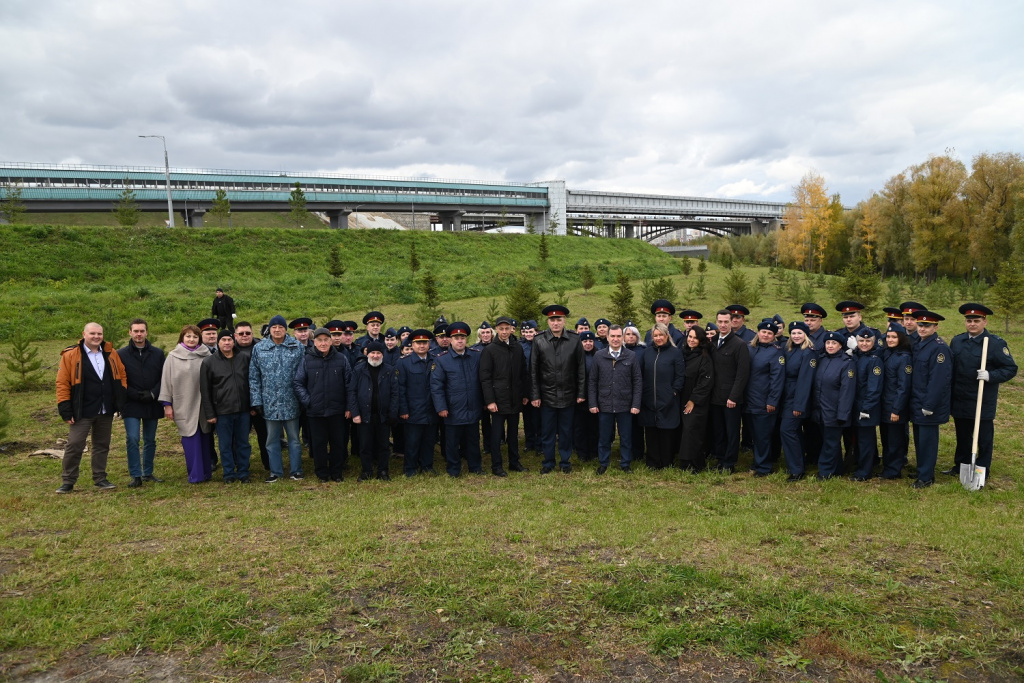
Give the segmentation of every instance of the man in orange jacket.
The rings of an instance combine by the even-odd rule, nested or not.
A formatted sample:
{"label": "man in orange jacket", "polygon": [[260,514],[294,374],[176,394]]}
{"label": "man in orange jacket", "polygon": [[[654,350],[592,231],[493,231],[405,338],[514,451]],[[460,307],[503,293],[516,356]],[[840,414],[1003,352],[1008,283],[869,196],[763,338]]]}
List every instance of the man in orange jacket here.
{"label": "man in orange jacket", "polygon": [[62,463],[62,483],[56,493],[71,493],[79,475],[79,468],[87,437],[92,433],[92,453],[91,462],[94,485],[99,490],[109,490],[116,487],[107,480],[106,468],[114,413],[119,412],[126,399],[127,380],[124,367],[112,344],[103,340],[103,327],[91,321],[84,326],[82,340],[62,352],[56,380],[56,395],[60,417],[70,425],[69,436]]}

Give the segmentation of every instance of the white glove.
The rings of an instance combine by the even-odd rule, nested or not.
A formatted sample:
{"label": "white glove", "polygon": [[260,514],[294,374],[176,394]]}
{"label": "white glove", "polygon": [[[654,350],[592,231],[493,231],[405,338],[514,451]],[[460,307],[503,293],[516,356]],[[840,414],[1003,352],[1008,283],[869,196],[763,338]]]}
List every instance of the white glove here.
{"label": "white glove", "polygon": [[847,340],[846,345],[848,349],[852,351],[856,349],[858,345],[857,338],[856,336],[850,336]]}
{"label": "white glove", "polygon": [[978,380],[982,380],[988,382],[990,378],[988,370],[978,370],[977,377]]}
{"label": "white glove", "polygon": [[845,351],[846,355],[853,357],[854,351],[853,349],[848,349]]}
{"label": "white glove", "polygon": [[922,411],[921,411],[923,416],[929,416],[933,415],[933,411],[925,410],[927,409],[922,409]]}
{"label": "white glove", "polygon": [[237,316],[234,312],[231,316],[233,320],[234,319],[238,317]]}
{"label": "white glove", "polygon": [[869,419],[869,417],[870,417],[868,413],[860,412],[859,414],[859,418],[860,420]]}

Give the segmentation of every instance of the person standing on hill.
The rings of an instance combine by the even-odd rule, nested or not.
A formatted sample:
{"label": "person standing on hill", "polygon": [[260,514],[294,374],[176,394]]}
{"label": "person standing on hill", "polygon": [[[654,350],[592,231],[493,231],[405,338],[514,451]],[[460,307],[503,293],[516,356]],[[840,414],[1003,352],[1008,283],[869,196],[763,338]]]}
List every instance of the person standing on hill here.
{"label": "person standing on hill", "polygon": [[570,312],[565,306],[554,304],[543,309],[542,313],[547,317],[549,329],[535,337],[531,354],[530,379],[531,386],[530,395],[532,405],[540,410],[541,422],[541,444],[543,452],[542,474],[553,472],[555,465],[555,443],[557,437],[561,471],[567,474],[571,472],[570,460],[572,449],[573,419],[576,404],[586,401],[586,364],[584,351],[577,334],[565,330],[565,321]]}
{"label": "person standing on hill", "polygon": [[116,486],[107,480],[106,467],[114,413],[120,411],[126,399],[127,380],[123,364],[110,343],[104,341],[102,327],[95,322],[86,323],[80,342],[62,351],[56,379],[56,395],[60,417],[71,427],[62,462],[62,484],[56,492],[62,494],[71,493],[79,475],[79,467],[87,438],[92,435],[92,474],[95,487],[99,490],[112,490]]}
{"label": "person standing on hill", "polygon": [[226,295],[222,288],[217,287],[211,310],[211,317],[218,320],[220,329],[228,329],[233,331],[234,326],[233,322],[236,317],[236,311],[235,304],[231,296]]}
{"label": "person standing on hill", "polygon": [[[162,482],[153,473],[156,446],[155,441],[159,418],[163,417],[163,410],[157,399],[160,393],[160,381],[164,360],[164,352],[150,343],[148,339],[148,326],[145,320],[136,317],[129,324],[130,342],[117,352],[125,369],[127,378],[127,399],[121,411],[126,435],[126,448],[131,488],[140,487],[143,481]],[[140,440],[142,447],[140,460]]]}

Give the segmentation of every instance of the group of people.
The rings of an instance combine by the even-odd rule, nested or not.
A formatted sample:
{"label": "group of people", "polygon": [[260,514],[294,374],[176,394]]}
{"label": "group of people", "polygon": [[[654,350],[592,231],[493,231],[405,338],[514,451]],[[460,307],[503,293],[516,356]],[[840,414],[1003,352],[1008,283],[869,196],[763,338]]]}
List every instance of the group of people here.
{"label": "group of people", "polygon": [[[650,305],[654,323],[643,339],[633,321],[580,320],[568,329],[569,309],[557,304],[545,307],[546,328],[502,316],[477,328],[477,343],[469,346],[470,325],[439,319],[433,329],[383,328],[385,315],[372,310],[361,319],[366,333],[356,339],[357,322],[334,320],[316,328],[310,318],[272,317],[257,342],[252,324],[240,321],[219,291],[210,318],[183,327],[168,355],[150,343],[145,320],[131,320],[129,344],[115,351],[97,323],[86,324],[81,341],[63,351],[57,378],[58,411],[70,426],[59,494],[73,491],[87,435],[92,434],[92,476],[97,489],[114,489],[105,472],[114,413],[123,415],[131,488],[159,480],[153,473],[156,427],[161,417],[173,420],[180,436],[190,483],[209,481],[219,460],[225,482],[250,482],[250,431],[254,431],[269,484],[285,477],[283,453],[287,448],[290,479],[303,480],[302,449],[306,443],[319,481],[342,481],[350,452],[359,456],[359,479],[389,479],[392,454],[401,455],[405,476],[433,472],[437,445],[449,476],[484,473],[483,455],[489,455],[491,474],[506,477],[504,449],[509,471],[526,471],[520,459],[520,418],[525,449],[542,453],[541,473],[571,472],[573,450],[582,462],[597,460],[596,473],[606,473],[617,434],[620,470],[628,473],[638,459],[655,469],[674,466],[699,473],[710,465],[727,474],[736,470],[742,445],[753,451],[753,476],[771,475],[781,457],[791,482],[802,480],[815,464],[820,480],[846,473],[855,481],[905,476],[911,433],[916,456],[915,488],[934,483],[940,425],[955,419],[957,446],[952,473],[971,460],[979,384],[982,388],[977,465],[991,467],[998,386],[1018,371],[1004,340],[986,330],[989,308],[974,302],[960,307],[967,328],[947,345],[936,333],[942,316],[911,300],[886,311],[890,322],[884,331],[865,326],[858,301],[836,304],[844,326],[830,332],[822,325],[828,311],[810,302],[787,327],[778,314],[748,329],[744,305],[725,306],[705,325],[698,310],[680,310],[681,328],[674,326],[675,305],[661,298]],[[988,338],[984,370],[980,351]]]}

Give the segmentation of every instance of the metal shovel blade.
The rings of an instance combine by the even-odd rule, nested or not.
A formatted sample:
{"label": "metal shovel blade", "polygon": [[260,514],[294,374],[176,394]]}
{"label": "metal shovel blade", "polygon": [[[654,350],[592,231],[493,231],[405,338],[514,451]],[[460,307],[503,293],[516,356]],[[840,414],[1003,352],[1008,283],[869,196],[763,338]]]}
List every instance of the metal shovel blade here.
{"label": "metal shovel blade", "polygon": [[970,464],[961,464],[960,471],[960,481],[964,488],[969,491],[976,491],[981,489],[985,485],[986,469],[987,468]]}

